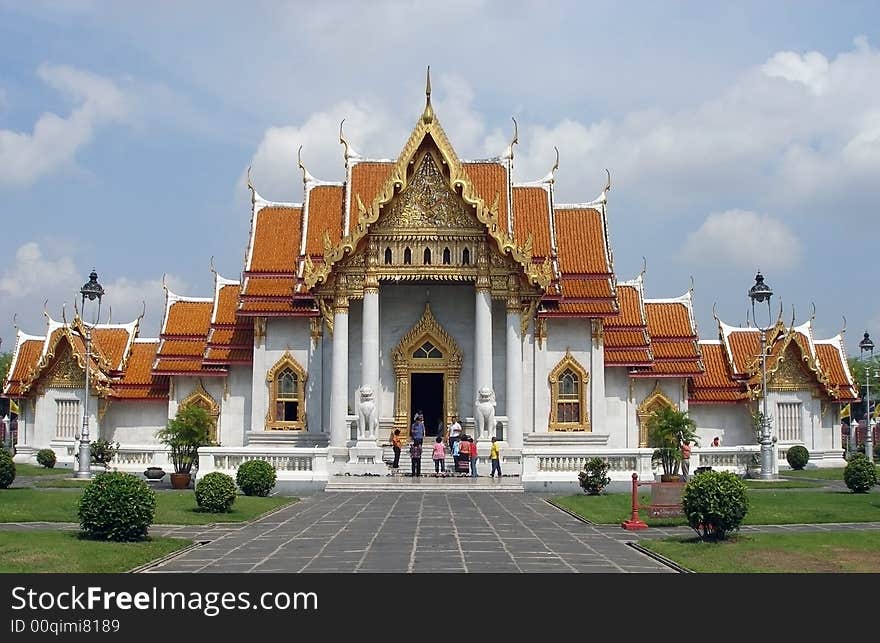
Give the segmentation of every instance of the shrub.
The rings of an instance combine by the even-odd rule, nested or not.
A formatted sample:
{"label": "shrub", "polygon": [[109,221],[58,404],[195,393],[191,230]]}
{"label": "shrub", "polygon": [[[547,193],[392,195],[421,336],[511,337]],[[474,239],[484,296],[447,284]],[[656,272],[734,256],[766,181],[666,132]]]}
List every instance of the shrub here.
{"label": "shrub", "polygon": [[236,483],[243,493],[248,496],[267,496],[274,487],[276,480],[276,472],[273,466],[264,460],[251,460],[241,464],[238,468],[236,474]]}
{"label": "shrub", "polygon": [[590,459],[585,463],[584,468],[578,475],[580,485],[588,495],[599,495],[612,479],[606,475],[609,469],[609,465],[603,458],[595,457]]}
{"label": "shrub", "polygon": [[738,476],[729,472],[707,471],[694,477],[685,485],[682,495],[682,508],[690,526],[704,540],[723,540],[731,530],[738,530],[748,510],[747,487]]}
{"label": "shrub", "polygon": [[851,456],[844,470],[844,481],[847,487],[855,493],[867,493],[871,487],[877,484],[877,474],[875,464],[870,462],[864,454],[860,453],[856,453]]}
{"label": "shrub", "polygon": [[0,447],[0,488],[7,488],[14,481],[16,474],[16,469],[11,455],[4,449]]}
{"label": "shrub", "polygon": [[36,455],[36,462],[46,468],[54,468],[57,461],[55,452],[51,449],[40,449]]}
{"label": "shrub", "polygon": [[224,513],[229,511],[235,500],[236,494],[235,484],[232,476],[217,471],[206,474],[197,484],[195,490],[196,501],[200,508],[211,513]]}
{"label": "shrub", "polygon": [[786,454],[786,458],[789,465],[793,470],[803,470],[809,460],[809,451],[803,445],[795,445],[787,450]]}
{"label": "shrub", "polygon": [[98,474],[84,489],[78,505],[78,513],[82,530],[92,538],[117,541],[134,541],[144,539],[154,518],[156,502],[155,494],[144,481],[126,473],[118,472],[103,472]]}
{"label": "shrub", "polygon": [[105,439],[100,439],[93,441],[90,445],[90,454],[92,464],[102,465],[106,467],[112,460],[116,454],[120,446],[118,442],[115,445]]}

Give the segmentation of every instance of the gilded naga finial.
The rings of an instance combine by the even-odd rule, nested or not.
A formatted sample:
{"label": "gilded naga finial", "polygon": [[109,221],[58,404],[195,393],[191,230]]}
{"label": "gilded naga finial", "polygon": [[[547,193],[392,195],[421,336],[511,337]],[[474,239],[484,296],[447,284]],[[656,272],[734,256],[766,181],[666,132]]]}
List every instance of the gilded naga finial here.
{"label": "gilded naga finial", "polygon": [[427,124],[432,123],[434,119],[434,112],[431,103],[431,92],[430,71],[430,67],[428,65],[426,75],[426,87],[425,91],[426,97],[426,104],[422,116],[423,122]]}

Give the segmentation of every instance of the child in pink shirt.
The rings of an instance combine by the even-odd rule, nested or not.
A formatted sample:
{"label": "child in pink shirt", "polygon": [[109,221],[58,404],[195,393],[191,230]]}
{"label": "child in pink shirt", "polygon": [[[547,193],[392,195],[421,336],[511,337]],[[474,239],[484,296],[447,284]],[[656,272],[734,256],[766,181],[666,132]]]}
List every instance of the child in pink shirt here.
{"label": "child in pink shirt", "polygon": [[432,455],[435,467],[435,476],[441,473],[445,473],[445,448],[442,437],[438,436],[433,447],[433,455]]}

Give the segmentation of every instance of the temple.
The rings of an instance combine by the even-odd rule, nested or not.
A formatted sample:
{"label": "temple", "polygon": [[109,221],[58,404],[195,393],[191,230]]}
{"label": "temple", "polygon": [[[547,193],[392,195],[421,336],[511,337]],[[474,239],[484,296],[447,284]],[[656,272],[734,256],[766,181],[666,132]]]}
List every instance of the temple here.
{"label": "temple", "polygon": [[[280,479],[321,488],[336,474],[386,474],[390,431],[398,428],[406,436],[415,411],[423,411],[429,437],[443,431],[455,415],[477,440],[480,457],[487,457],[490,437],[500,439],[504,472],[517,475],[526,489],[575,479],[587,457],[603,456],[616,480],[653,474],[646,420],[663,405],[689,411],[702,440],[693,455],[698,464],[743,472],[758,449],[752,417],[762,399],[760,334],[757,328],[729,325],[718,319],[713,339],[699,340],[692,288],[674,297],[647,298],[645,272],[625,281],[615,275],[608,225],[609,173],[599,194],[580,203],[558,203],[553,192],[559,159],[545,177],[524,184],[512,181],[516,135],[501,157],[477,160],[459,160],[432,107],[428,81],[425,108],[396,160],[374,159],[356,154],[340,128],[345,181],[334,183],[313,178],[299,157],[303,180],[302,203],[267,202],[247,180],[252,196],[251,227],[239,280],[215,275],[214,291],[198,298],[165,290],[166,304],[159,338],[139,338],[140,317],[128,324],[98,324],[92,328],[91,355],[86,359],[84,320],[56,321],[46,314],[46,328],[37,336],[18,331],[13,361],[2,393],[20,404],[16,461],[32,461],[40,448],[53,448],[62,462],[74,460],[83,412],[90,414],[91,436],[121,443],[114,465],[132,471],[169,462],[155,435],[182,406],[201,405],[214,419],[214,444],[200,449],[199,476],[214,470],[232,471],[243,461],[262,457],[276,466]],[[776,467],[785,466],[785,449],[804,444],[818,467],[844,465],[839,428],[840,406],[859,399],[841,337],[814,339],[811,322],[786,324],[780,317],[767,334],[767,385]],[[90,374],[89,408],[84,409],[85,368]],[[716,435],[722,446],[708,447]]]}

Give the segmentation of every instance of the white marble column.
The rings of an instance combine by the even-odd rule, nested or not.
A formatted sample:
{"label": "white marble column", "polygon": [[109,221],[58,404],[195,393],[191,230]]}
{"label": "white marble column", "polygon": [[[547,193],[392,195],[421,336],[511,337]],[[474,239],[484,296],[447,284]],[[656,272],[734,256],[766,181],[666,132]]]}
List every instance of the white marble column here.
{"label": "white marble column", "polygon": [[334,320],[332,360],[330,430],[330,447],[344,447],[350,438],[349,429],[346,421],[348,404],[347,392],[348,388],[348,301],[344,294],[337,293],[334,303]]}
{"label": "white marble column", "polygon": [[523,392],[522,379],[523,369],[521,327],[521,309],[518,296],[508,298],[506,326],[506,395],[508,422],[508,430],[505,438],[509,446],[515,448],[521,448],[523,443]]}
{"label": "white marble column", "polygon": [[[474,359],[474,402],[480,398],[479,392],[483,387],[492,389],[494,398],[492,363],[492,303],[490,290],[486,288],[481,288],[478,283],[475,300],[475,336]],[[494,430],[490,427],[484,429],[483,434],[475,436],[479,438],[487,438],[486,433]]]}
{"label": "white marble column", "polygon": [[[374,412],[377,419],[380,413],[379,402],[380,398],[379,391],[379,295],[378,288],[365,288],[363,304],[362,339],[362,387],[368,386],[372,389],[374,396]],[[376,440],[378,436],[368,432],[358,437],[370,440]]]}
{"label": "white marble column", "polygon": [[592,347],[590,358],[590,398],[588,404],[590,411],[590,426],[592,431],[607,432],[606,411],[606,396],[604,354],[604,327],[601,320],[591,321]]}

